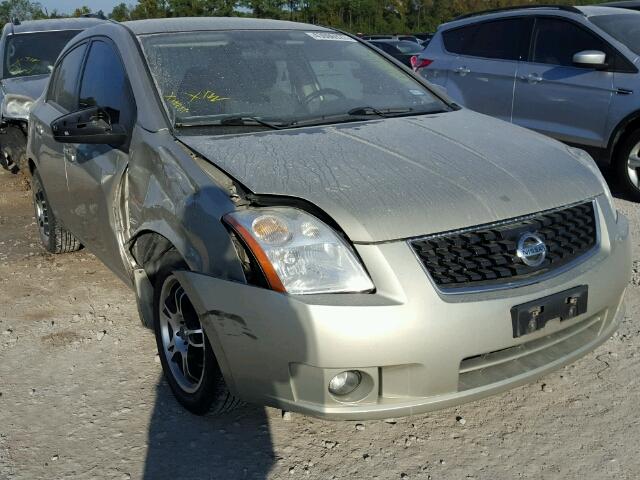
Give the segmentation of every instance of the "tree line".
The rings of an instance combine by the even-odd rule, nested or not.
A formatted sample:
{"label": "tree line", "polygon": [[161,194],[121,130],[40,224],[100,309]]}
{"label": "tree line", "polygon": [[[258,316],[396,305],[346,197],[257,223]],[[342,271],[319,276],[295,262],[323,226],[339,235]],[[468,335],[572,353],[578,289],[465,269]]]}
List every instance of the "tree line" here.
{"label": "tree line", "polygon": [[[463,14],[489,9],[520,5],[543,4],[549,2],[533,0],[139,0],[135,3],[121,3],[115,6],[111,12],[103,12],[105,16],[117,21],[186,16],[245,16],[291,20],[334,27],[355,33],[400,33],[433,31],[442,23]],[[40,4],[29,0],[2,0],[0,4],[0,19],[5,23],[13,18],[28,19],[55,18],[93,13],[89,7],[81,7],[72,12],[49,11]],[[556,4],[573,5],[574,1],[556,0]],[[586,0],[579,3],[601,3],[605,0]]]}

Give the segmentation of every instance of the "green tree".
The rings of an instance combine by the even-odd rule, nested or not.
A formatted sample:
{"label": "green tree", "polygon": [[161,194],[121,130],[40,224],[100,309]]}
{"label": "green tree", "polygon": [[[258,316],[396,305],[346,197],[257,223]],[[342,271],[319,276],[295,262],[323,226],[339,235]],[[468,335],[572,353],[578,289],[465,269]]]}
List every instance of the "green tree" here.
{"label": "green tree", "polygon": [[237,2],[233,0],[167,0],[168,16],[178,17],[189,16],[230,16],[234,15]]}
{"label": "green tree", "polygon": [[5,0],[0,3],[0,20],[3,24],[15,19],[24,20],[28,20],[46,18],[46,14],[39,3],[26,0]]}
{"label": "green tree", "polygon": [[77,7],[73,13],[74,18],[75,17],[81,17],[82,15],[86,15],[91,13],[91,9],[90,8],[86,6],[81,6],[83,7],[78,8]]}
{"label": "green tree", "polygon": [[131,18],[134,19],[163,18],[168,16],[169,9],[168,8],[168,2],[165,0],[139,0],[137,5],[131,10]]}
{"label": "green tree", "polygon": [[262,18],[282,18],[286,16],[284,9],[285,5],[289,2],[285,0],[243,0],[239,2],[241,6],[250,9],[255,17]]}
{"label": "green tree", "polygon": [[131,13],[129,7],[124,3],[120,3],[114,7],[112,11],[109,15],[109,18],[119,22],[126,21],[131,19]]}

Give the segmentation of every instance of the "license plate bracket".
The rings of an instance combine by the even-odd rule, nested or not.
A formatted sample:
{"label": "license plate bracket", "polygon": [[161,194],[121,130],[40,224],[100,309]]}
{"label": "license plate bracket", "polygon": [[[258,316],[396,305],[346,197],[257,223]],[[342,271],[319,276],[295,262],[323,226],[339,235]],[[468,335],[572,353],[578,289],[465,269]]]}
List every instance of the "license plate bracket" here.
{"label": "license plate bracket", "polygon": [[588,298],[588,286],[582,285],[550,296],[512,307],[511,312],[513,331],[513,338],[517,338],[534,332],[544,328],[549,321],[559,318],[562,321],[581,315],[587,311]]}

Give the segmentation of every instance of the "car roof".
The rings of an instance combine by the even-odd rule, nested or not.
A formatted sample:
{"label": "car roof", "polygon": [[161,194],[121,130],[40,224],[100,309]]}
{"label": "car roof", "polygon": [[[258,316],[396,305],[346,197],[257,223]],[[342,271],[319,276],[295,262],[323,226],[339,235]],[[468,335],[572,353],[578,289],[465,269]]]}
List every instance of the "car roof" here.
{"label": "car roof", "polygon": [[295,22],[275,20],[235,17],[181,17],[176,18],[153,19],[129,21],[121,23],[131,30],[134,34],[139,35],[192,31],[223,30],[298,30],[333,31],[326,28],[308,24]]}
{"label": "car roof", "polygon": [[[516,16],[530,15],[551,14],[569,17],[581,17],[585,18],[604,15],[617,14],[622,13],[620,8],[604,6],[579,6],[575,7],[555,6],[543,6],[530,5],[521,7],[512,7],[505,9],[493,11],[481,12],[467,16],[460,17],[442,25],[447,28],[465,25],[487,20],[504,18]],[[627,12],[633,14],[634,10],[628,10]]]}
{"label": "car roof", "polygon": [[625,0],[627,1],[621,1],[609,2],[602,4],[599,5],[603,6],[608,6],[620,8],[640,8],[640,1],[638,0]]}
{"label": "car roof", "polygon": [[393,39],[385,38],[374,38],[368,41],[371,41],[369,42],[386,43],[394,44],[399,43],[416,43],[409,40],[405,40],[397,38],[391,38]]}
{"label": "car roof", "polygon": [[7,24],[11,26],[10,34],[14,34],[40,32],[58,30],[82,30],[104,23],[104,20],[93,18],[63,18],[59,19],[35,20],[26,21],[22,21],[18,23],[13,23]]}
{"label": "car roof", "polygon": [[[606,6],[599,6],[587,6],[579,7],[584,13],[588,17],[592,17],[606,15],[618,15],[623,14],[640,15],[640,12],[633,10],[624,10],[620,8],[616,7]],[[640,5],[640,2],[637,3]]]}

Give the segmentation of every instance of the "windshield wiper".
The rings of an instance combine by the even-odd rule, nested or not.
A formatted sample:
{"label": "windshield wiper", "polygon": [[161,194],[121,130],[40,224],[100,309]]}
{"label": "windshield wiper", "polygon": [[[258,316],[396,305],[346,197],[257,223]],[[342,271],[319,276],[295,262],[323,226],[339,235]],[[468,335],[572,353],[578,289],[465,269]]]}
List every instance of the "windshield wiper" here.
{"label": "windshield wiper", "polygon": [[229,126],[259,125],[276,130],[280,130],[287,127],[284,125],[278,125],[274,123],[266,121],[256,117],[250,116],[231,116],[220,120],[220,125]]}
{"label": "windshield wiper", "polygon": [[176,123],[176,127],[199,127],[222,126],[251,126],[260,125],[271,129],[278,130],[286,128],[289,124],[284,124],[280,125],[270,122],[261,119],[253,116],[235,116],[234,115],[226,117],[213,121],[208,121],[189,123]]}
{"label": "windshield wiper", "polygon": [[400,115],[410,113],[414,111],[414,109],[409,107],[403,107],[387,108],[379,109],[369,106],[365,106],[361,107],[357,107],[352,109],[347,112],[349,116],[377,116],[385,118],[391,117],[396,115]]}

